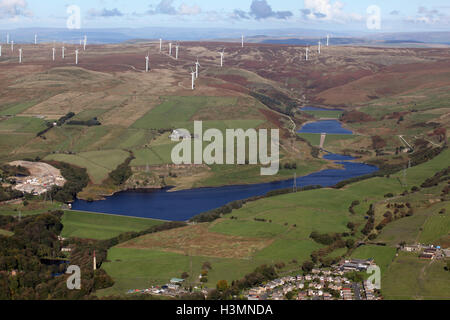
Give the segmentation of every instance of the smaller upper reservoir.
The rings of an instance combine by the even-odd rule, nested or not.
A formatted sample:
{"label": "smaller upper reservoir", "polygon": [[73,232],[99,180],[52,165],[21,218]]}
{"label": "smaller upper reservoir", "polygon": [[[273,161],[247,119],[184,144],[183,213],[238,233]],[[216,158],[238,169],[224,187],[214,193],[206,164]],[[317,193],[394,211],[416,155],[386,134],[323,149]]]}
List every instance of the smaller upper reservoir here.
{"label": "smaller upper reservoir", "polygon": [[313,133],[320,134],[324,133],[329,134],[347,134],[352,136],[353,132],[347,129],[343,128],[341,123],[337,120],[322,120],[320,121],[307,123],[297,132],[300,133]]}

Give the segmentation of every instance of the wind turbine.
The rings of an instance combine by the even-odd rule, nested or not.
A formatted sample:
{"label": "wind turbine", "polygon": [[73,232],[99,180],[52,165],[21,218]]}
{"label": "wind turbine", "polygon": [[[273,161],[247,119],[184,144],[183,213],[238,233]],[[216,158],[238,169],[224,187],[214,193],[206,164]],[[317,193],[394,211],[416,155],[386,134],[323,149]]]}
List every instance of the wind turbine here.
{"label": "wind turbine", "polygon": [[319,39],[318,46],[318,53],[320,56],[321,52],[321,42]]}
{"label": "wind turbine", "polygon": [[11,43],[10,42],[10,36],[8,32],[7,34],[7,44]]}
{"label": "wind turbine", "polygon": [[327,42],[326,46],[328,47],[329,45],[330,36],[331,35],[327,34]]}
{"label": "wind turbine", "polygon": [[85,34],[84,38],[83,49],[84,52],[86,50],[87,40],[87,36]]}
{"label": "wind turbine", "polygon": [[37,45],[37,34],[35,34],[34,39],[34,44]]}
{"label": "wind turbine", "polygon": [[23,51],[21,47],[19,50],[19,62],[21,65],[22,61],[22,53]]}
{"label": "wind turbine", "polygon": [[220,62],[221,66],[222,67],[223,67],[224,53],[225,47],[221,53],[220,51],[221,60],[221,64]]}
{"label": "wind turbine", "polygon": [[195,64],[196,68],[195,75],[196,73],[196,78],[200,77],[199,76],[199,67],[201,67],[200,63],[199,62],[197,57],[197,60]]}
{"label": "wind turbine", "polygon": [[147,54],[146,58],[145,56],[146,62],[146,72],[149,72],[149,55]]}
{"label": "wind turbine", "polygon": [[65,59],[65,51],[64,42],[61,50],[62,55],[62,59]]}
{"label": "wind turbine", "polygon": [[54,48],[52,48],[52,60],[55,61],[55,55],[56,49]]}
{"label": "wind turbine", "polygon": [[191,87],[193,91],[195,88],[195,84],[196,72],[191,68],[192,83]]}
{"label": "wind turbine", "polygon": [[178,60],[179,52],[179,43],[176,43],[176,60]]}
{"label": "wind turbine", "polygon": [[14,41],[11,41],[11,51],[14,52]]}
{"label": "wind turbine", "polygon": [[75,64],[78,65],[78,59],[79,51],[77,48],[75,51],[76,61],[75,59]]}
{"label": "wind turbine", "polygon": [[306,55],[305,58],[307,62],[309,59],[309,47],[306,47]]}
{"label": "wind turbine", "polygon": [[242,35],[241,44],[242,48],[244,48],[244,35]]}
{"label": "wind turbine", "polygon": [[169,56],[172,56],[172,44],[170,41],[169,46]]}
{"label": "wind turbine", "polygon": [[0,58],[2,55],[2,47],[0,43]]}
{"label": "wind turbine", "polygon": [[162,40],[160,37],[160,54],[162,51]]}

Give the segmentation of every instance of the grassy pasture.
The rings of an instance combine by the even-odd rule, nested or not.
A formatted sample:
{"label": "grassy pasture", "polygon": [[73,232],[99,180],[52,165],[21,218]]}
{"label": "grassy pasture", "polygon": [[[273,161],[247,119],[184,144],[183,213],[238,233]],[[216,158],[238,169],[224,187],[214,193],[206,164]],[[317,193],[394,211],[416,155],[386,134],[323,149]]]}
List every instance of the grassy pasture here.
{"label": "grassy pasture", "polygon": [[[434,211],[430,217],[428,218],[423,226],[422,232],[420,233],[419,242],[424,243],[436,244],[437,245],[440,239],[445,237],[450,238],[450,205],[447,201],[444,205],[438,206],[438,210]],[[440,208],[446,208],[446,214],[439,214],[438,212]]]}
{"label": "grassy pasture", "polygon": [[65,211],[62,220],[64,227],[62,232],[62,236],[67,238],[74,237],[89,239],[103,240],[112,238],[126,232],[133,231],[141,231],[162,223],[162,221],[147,219],[143,219],[109,215],[83,212],[73,211]]}
{"label": "grassy pasture", "polygon": [[13,133],[13,132],[18,133],[30,133],[34,134],[46,128],[44,120],[36,118],[26,117],[13,117],[0,121],[0,132]]}
{"label": "grassy pasture", "polygon": [[53,154],[46,157],[45,160],[52,160],[64,162],[86,168],[91,179],[94,184],[99,184],[108,177],[108,174],[112,171],[117,168],[117,166],[124,162],[129,155],[126,151],[120,150],[104,150],[102,151],[97,151],[85,152],[74,155],[60,154]]}
{"label": "grassy pasture", "polygon": [[180,277],[183,272],[187,272],[190,276],[186,282],[195,285],[199,285],[199,278],[203,263],[207,261],[211,263],[213,269],[209,271],[207,286],[213,288],[219,280],[225,279],[230,282],[254,270],[261,262],[256,260],[226,259],[196,256],[191,256],[169,252],[153,250],[122,248],[114,247],[108,251],[108,258],[111,262],[106,263],[102,266],[108,274],[113,276],[115,283],[114,287],[99,291],[98,296],[104,296],[112,294],[124,295],[129,289],[146,288],[152,285],[159,285],[168,283],[171,278],[176,277]]}
{"label": "grassy pasture", "polygon": [[433,262],[421,260],[414,254],[401,252],[389,268],[382,278],[381,285],[381,290],[385,299],[394,300],[415,299],[424,300],[446,300],[450,299],[450,275],[448,271],[444,270],[444,261],[433,261]]}
{"label": "grassy pasture", "polygon": [[379,266],[383,275],[387,271],[389,266],[394,259],[396,252],[396,248],[386,246],[366,245],[367,246],[362,246],[358,248],[352,253],[351,257],[357,259],[368,259],[373,258],[378,266]]}
{"label": "grassy pasture", "polygon": [[[418,209],[416,208],[413,216],[403,218],[392,222],[388,224],[377,238],[377,241],[384,242],[391,246],[395,246],[399,244],[403,241],[409,244],[417,242],[435,244],[442,237],[448,235],[448,230],[450,230],[449,221],[449,214],[440,215],[439,212],[442,208],[449,208],[448,202],[443,203],[436,203],[430,206],[429,204]],[[415,194],[414,197],[420,197],[420,194]],[[419,199],[420,202],[426,202],[428,201]],[[382,210],[381,214],[385,212],[386,210]],[[428,189],[422,192],[429,192]],[[412,202],[415,206],[421,203],[416,204]]]}
{"label": "grassy pasture", "polygon": [[36,215],[51,211],[59,210],[62,206],[58,203],[45,202],[37,200],[31,200],[27,206],[23,206],[23,203],[15,204],[4,204],[0,205],[0,215],[19,216],[19,210],[22,216],[32,215]]}
{"label": "grassy pasture", "polygon": [[[227,97],[171,97],[166,99],[163,103],[150,111],[131,126],[135,129],[153,129],[184,128],[190,130],[193,128],[193,121],[190,120],[197,114],[202,118],[201,110],[212,108],[221,110],[223,115],[226,115],[228,107],[236,106],[237,98]],[[244,129],[257,126],[263,122],[262,120],[256,121],[252,121],[248,118],[249,123],[244,120],[236,120],[240,118],[230,115],[230,119],[218,120],[210,120],[204,122],[205,129],[212,128],[224,129],[227,128],[242,128]],[[230,123],[228,120],[232,120]]]}
{"label": "grassy pasture", "polygon": [[36,104],[36,101],[27,101],[29,102],[25,102],[12,105],[2,106],[0,109],[0,116],[14,116],[21,113],[25,111],[29,108]]}
{"label": "grassy pasture", "polygon": [[332,118],[339,119],[343,113],[343,111],[335,110],[329,110],[325,111],[317,110],[301,110],[304,112],[317,118]]}

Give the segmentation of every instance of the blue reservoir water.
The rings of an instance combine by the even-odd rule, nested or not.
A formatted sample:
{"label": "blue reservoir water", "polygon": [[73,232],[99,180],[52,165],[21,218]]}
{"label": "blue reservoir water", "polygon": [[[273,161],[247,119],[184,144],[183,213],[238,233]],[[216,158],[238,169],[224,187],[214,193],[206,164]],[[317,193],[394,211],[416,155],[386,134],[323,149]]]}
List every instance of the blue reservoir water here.
{"label": "blue reservoir water", "polygon": [[[212,188],[203,188],[171,192],[167,189],[147,192],[136,192],[132,191],[122,192],[109,197],[103,201],[90,202],[78,200],[73,203],[73,210],[78,210],[138,217],[152,218],[173,221],[186,221],[196,215],[222,206],[233,201],[246,199],[251,197],[265,195],[268,191],[293,187],[293,179],[285,181],[248,185],[227,186]],[[321,185],[325,187],[336,185],[340,181],[372,173],[379,170],[375,167],[361,163],[350,162],[354,158],[338,155],[329,154],[323,157],[343,165],[343,169],[333,169],[320,171],[297,179],[297,186]]]}
{"label": "blue reservoir water", "polygon": [[301,133],[314,133],[319,134],[323,133],[332,134],[346,134],[350,135],[354,133],[353,132],[347,129],[343,128],[341,123],[339,121],[335,120],[320,120],[322,121],[318,121],[305,124],[299,131],[296,132]]}

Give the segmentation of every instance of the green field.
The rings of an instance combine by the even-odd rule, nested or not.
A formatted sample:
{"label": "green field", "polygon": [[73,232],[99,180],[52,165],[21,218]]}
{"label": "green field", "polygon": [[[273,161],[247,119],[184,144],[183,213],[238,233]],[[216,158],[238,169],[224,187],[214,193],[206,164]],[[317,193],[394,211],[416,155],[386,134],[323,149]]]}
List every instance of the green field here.
{"label": "green field", "polygon": [[394,300],[416,299],[420,300],[427,299],[429,300],[450,299],[450,273],[444,269],[445,265],[443,261],[435,261],[431,262],[427,260],[420,260],[416,254],[400,253],[399,257],[393,262],[388,271],[382,278],[381,285],[381,291],[385,299]]}
{"label": "green field", "polygon": [[262,260],[221,259],[217,258],[184,255],[153,250],[148,250],[121,248],[113,248],[108,251],[108,260],[112,262],[105,263],[102,267],[109,275],[113,276],[116,284],[112,287],[98,292],[98,296],[105,296],[113,294],[119,295],[123,295],[130,289],[142,289],[147,288],[153,285],[167,284],[172,277],[180,277],[183,272],[187,272],[191,276],[186,282],[200,286],[198,279],[204,262],[209,261],[212,265],[212,270],[209,271],[208,278],[208,287],[214,288],[217,282],[224,279],[230,282],[241,277],[245,274],[252,272],[258,266],[262,263]]}
{"label": "green field", "polygon": [[21,113],[25,111],[37,103],[34,101],[30,101],[28,102],[27,102],[11,105],[6,106],[1,108],[0,111],[0,116],[14,116]]}
{"label": "green field", "polygon": [[8,118],[0,122],[0,132],[5,132],[12,133],[10,132],[21,133],[36,133],[46,128],[44,120],[36,118],[26,117],[11,117],[13,118]]}
{"label": "green field", "polygon": [[438,206],[438,209],[445,208],[447,213],[443,214],[438,213],[439,210],[434,211],[433,213],[427,220],[423,226],[422,231],[420,234],[419,241],[421,243],[433,244],[438,245],[440,239],[445,237],[450,238],[450,205],[448,201],[444,205]]}
{"label": "green field", "polygon": [[163,223],[163,221],[148,219],[144,219],[110,215],[91,213],[72,211],[65,210],[62,220],[64,227],[62,232],[62,236],[68,238],[73,237],[90,239],[103,240],[112,238],[126,232],[135,231],[140,231],[145,230],[153,226]]}
{"label": "green field", "polygon": [[207,107],[211,108],[212,107],[222,108],[226,110],[227,106],[232,106],[236,104],[237,100],[236,98],[224,97],[205,97],[167,97],[165,101],[138,120],[133,124],[132,128],[139,129],[151,129],[184,128],[189,129],[188,127],[191,123],[190,119],[200,110]]}
{"label": "green field", "polygon": [[51,211],[60,210],[61,208],[61,204],[56,202],[52,203],[49,201],[45,202],[36,200],[31,200],[27,206],[23,206],[23,204],[6,204],[0,205],[0,215],[19,216],[20,211],[21,216],[36,215]]}
{"label": "green field", "polygon": [[109,173],[115,169],[129,157],[129,153],[122,150],[105,150],[103,151],[97,151],[85,152],[74,155],[60,154],[53,154],[46,157],[45,160],[52,160],[64,162],[85,168],[86,168],[91,179],[94,184],[99,184],[107,178]]}
{"label": "green field", "polygon": [[[418,242],[438,245],[437,241],[442,237],[447,236],[450,229],[450,224],[449,214],[441,215],[438,212],[443,208],[449,208],[449,202],[445,202],[443,203],[439,203],[416,210],[413,216],[407,217],[391,222],[384,228],[382,233],[378,236],[377,241],[386,243],[390,246],[395,246],[405,241],[408,244],[412,244]],[[420,196],[420,193],[413,196],[416,197]]]}
{"label": "green field", "polygon": [[380,268],[383,275],[387,271],[389,266],[395,258],[396,249],[392,247],[371,245],[365,245],[367,246],[362,246],[358,248],[352,253],[351,257],[357,259],[367,259],[374,258],[375,262]]}
{"label": "green field", "polygon": [[288,231],[288,227],[277,224],[265,222],[261,222],[246,220],[224,220],[208,229],[211,230],[209,231],[235,236],[245,236],[259,238],[272,238]]}
{"label": "green field", "polygon": [[313,116],[317,118],[326,118],[330,119],[332,118],[339,119],[343,113],[343,111],[335,110],[329,110],[325,111],[317,110],[302,110],[303,112]]}

